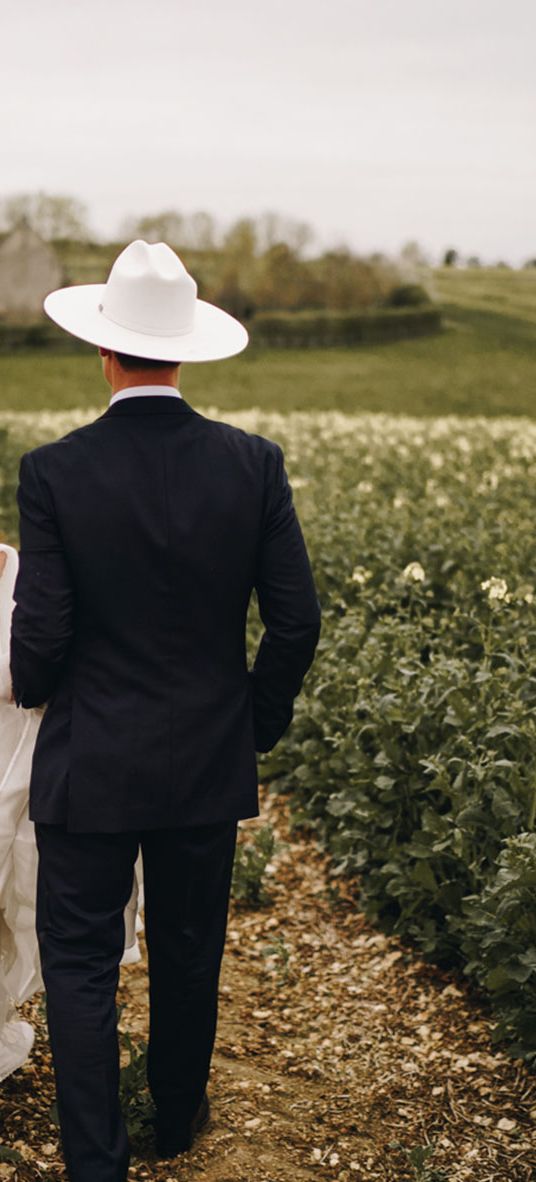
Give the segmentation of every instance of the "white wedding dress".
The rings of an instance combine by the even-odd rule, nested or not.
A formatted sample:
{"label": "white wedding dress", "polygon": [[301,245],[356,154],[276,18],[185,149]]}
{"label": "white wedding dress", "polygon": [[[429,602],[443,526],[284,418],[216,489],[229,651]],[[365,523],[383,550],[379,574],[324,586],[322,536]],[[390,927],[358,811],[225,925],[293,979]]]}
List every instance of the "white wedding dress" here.
{"label": "white wedding dress", "polygon": [[[11,545],[0,544],[0,600],[0,863],[0,1081],[21,1066],[32,1049],[34,1034],[33,1027],[18,1017],[16,1008],[43,987],[35,925],[35,902],[38,857],[33,823],[28,816],[29,783],[33,750],[44,708],[25,709],[10,701],[9,655],[11,616],[14,605],[13,593],[18,566],[18,552]],[[125,911],[125,947],[121,964],[131,963],[141,958],[137,935],[143,926],[140,913],[143,903],[142,857],[140,852],[136,863],[131,897]]]}

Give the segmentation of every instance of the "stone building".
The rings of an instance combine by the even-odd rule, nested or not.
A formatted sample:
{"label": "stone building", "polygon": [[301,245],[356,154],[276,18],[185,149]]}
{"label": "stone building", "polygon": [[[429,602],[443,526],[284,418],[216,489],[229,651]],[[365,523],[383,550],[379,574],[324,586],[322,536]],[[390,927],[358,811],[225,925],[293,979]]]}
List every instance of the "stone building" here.
{"label": "stone building", "polygon": [[43,314],[42,306],[44,297],[52,290],[62,285],[62,269],[53,247],[39,236],[26,221],[21,221],[0,243],[0,319],[12,323],[26,323],[40,319]]}

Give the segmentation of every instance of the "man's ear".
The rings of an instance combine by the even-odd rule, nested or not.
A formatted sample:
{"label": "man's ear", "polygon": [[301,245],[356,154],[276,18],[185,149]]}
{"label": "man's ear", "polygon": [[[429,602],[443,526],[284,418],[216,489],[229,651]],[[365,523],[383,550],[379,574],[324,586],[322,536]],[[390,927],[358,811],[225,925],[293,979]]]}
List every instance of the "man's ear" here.
{"label": "man's ear", "polygon": [[109,349],[102,347],[98,346],[98,351],[101,357],[105,357],[110,356],[112,351]]}

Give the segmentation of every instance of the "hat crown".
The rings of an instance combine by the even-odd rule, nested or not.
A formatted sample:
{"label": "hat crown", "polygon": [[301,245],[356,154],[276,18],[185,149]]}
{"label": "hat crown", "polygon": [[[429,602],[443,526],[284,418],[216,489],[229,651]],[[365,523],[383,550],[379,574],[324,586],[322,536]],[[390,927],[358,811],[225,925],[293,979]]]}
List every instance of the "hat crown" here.
{"label": "hat crown", "polygon": [[125,248],[114,262],[104,289],[100,310],[107,319],[126,329],[155,336],[179,336],[193,331],[197,292],[197,284],[174,251],[165,243],[150,244],[142,240],[136,240]]}

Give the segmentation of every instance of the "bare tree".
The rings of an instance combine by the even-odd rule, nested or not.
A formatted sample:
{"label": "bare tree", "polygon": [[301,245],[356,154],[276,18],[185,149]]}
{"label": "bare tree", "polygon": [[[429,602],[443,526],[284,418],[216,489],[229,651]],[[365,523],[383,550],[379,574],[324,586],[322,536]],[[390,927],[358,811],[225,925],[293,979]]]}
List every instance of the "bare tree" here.
{"label": "bare tree", "polygon": [[198,211],[184,217],[185,226],[184,245],[194,250],[205,251],[215,250],[217,243],[217,229],[215,220],[212,215],[204,211]]}
{"label": "bare tree", "polygon": [[242,218],[232,223],[225,235],[223,242],[224,251],[236,258],[247,260],[253,259],[257,252],[257,230],[255,221],[251,218]]}
{"label": "bare tree", "polygon": [[181,246],[184,240],[185,228],[183,215],[174,210],[166,210],[155,214],[142,216],[137,218],[132,216],[125,219],[120,228],[120,239],[142,239],[150,243],[154,243],[162,241],[174,246]]}
{"label": "bare tree", "polygon": [[78,240],[87,240],[89,236],[87,207],[77,199],[67,195],[50,194],[40,191],[36,193],[18,193],[5,198],[0,202],[0,216],[5,229],[10,230],[23,220],[44,239],[49,240],[62,238]]}
{"label": "bare tree", "polygon": [[283,243],[288,246],[296,257],[301,257],[306,248],[312,245],[315,239],[315,234],[311,226],[305,222],[282,216],[272,211],[266,211],[257,220],[257,235],[260,251],[264,253],[279,244]]}

